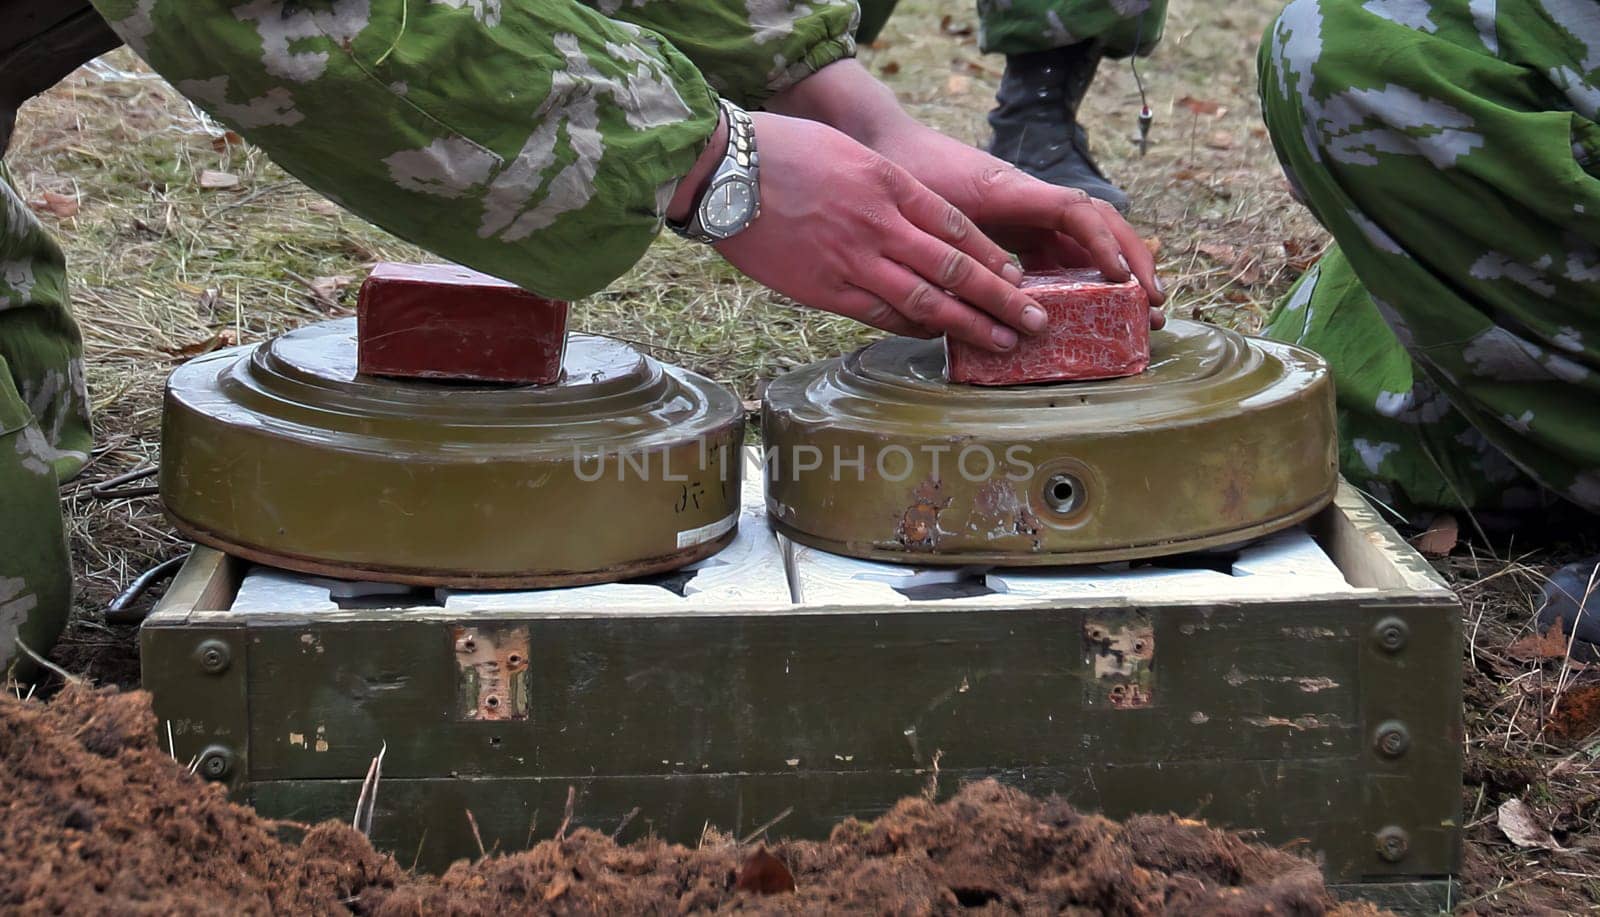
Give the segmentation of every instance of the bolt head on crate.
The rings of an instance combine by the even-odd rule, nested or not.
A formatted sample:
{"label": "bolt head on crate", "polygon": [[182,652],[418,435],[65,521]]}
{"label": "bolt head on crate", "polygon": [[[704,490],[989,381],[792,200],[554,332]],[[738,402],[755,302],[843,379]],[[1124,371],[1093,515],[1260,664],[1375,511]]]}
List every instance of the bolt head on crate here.
{"label": "bolt head on crate", "polygon": [[1149,300],[1136,279],[1113,284],[1095,270],[1074,269],[1029,273],[1019,285],[1047,312],[1047,327],[1035,335],[1023,335],[1014,349],[1000,354],[946,338],[947,377],[951,382],[994,386],[1117,378],[1141,373],[1150,365]]}
{"label": "bolt head on crate", "polygon": [[379,263],[360,287],[357,310],[357,370],[366,375],[513,384],[552,384],[561,378],[569,304],[530,293],[511,283],[457,265],[390,263]]}

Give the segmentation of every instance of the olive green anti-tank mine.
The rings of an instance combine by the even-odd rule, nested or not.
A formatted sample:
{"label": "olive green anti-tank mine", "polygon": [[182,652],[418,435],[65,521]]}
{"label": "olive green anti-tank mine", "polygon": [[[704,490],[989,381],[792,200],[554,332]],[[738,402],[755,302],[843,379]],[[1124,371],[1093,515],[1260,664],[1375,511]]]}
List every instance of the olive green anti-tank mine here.
{"label": "olive green anti-tank mine", "polygon": [[491,587],[566,585],[619,579],[674,568],[715,552],[732,538],[738,511],[742,409],[735,394],[703,376],[657,362],[612,339],[575,334],[569,340],[563,381],[549,386],[487,387],[378,379],[355,374],[355,320],[340,320],[303,327],[261,345],[224,350],[180,366],[168,383],[163,426],[162,498],[175,526],[195,541],[274,566],[362,579]]}
{"label": "olive green anti-tank mine", "polygon": [[1100,381],[992,389],[948,383],[940,343],[894,337],[846,356],[813,364],[776,379],[767,389],[763,417],[769,511],[781,531],[800,542],[832,552],[874,559],[934,564],[1046,565],[1111,561],[1178,553],[1245,541],[1301,522],[1329,503],[1338,484],[1333,388],[1324,362],[1310,351],[1193,322],[1175,321],[1151,336],[1151,367],[1140,376]]}

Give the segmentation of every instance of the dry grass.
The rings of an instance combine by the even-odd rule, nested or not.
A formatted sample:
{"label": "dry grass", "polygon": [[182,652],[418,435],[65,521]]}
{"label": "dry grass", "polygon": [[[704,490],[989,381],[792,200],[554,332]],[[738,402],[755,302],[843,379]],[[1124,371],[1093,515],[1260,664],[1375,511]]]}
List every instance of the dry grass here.
{"label": "dry grass", "polygon": [[[165,84],[154,79],[110,80],[83,71],[24,109],[10,159],[26,198],[49,190],[78,198],[82,209],[55,226],[70,256],[75,301],[86,335],[100,451],[86,475],[63,489],[79,576],[79,615],[56,660],[99,679],[127,683],[138,677],[130,632],[102,624],[98,610],[139,571],[182,550],[150,497],[96,500],[89,484],[157,461],[160,387],[179,350],[228,333],[245,344],[348,307],[356,280],[374,260],[426,257],[307,191],[247,146],[219,142]],[[1105,64],[1084,116],[1106,171],[1133,192],[1133,222],[1150,237],[1173,300],[1170,310],[1252,330],[1325,243],[1319,228],[1289,197],[1256,112],[1254,50],[1278,0],[1204,0],[1174,5],[1164,46],[1140,67],[1157,117],[1151,150],[1141,158],[1132,142],[1139,97],[1127,62]],[[1571,699],[1597,679],[1559,659],[1519,661],[1507,649],[1527,632],[1547,554],[1499,562],[1469,553],[1442,563],[1467,604],[1468,897],[1471,911],[1506,913],[1595,908],[1600,892],[1594,853],[1600,797],[1593,788],[1600,748],[1595,736],[1554,729]],[[620,336],[735,385],[747,399],[762,381],[789,366],[840,353],[869,338],[870,332],[841,319],[796,309],[728,269],[713,253],[666,239],[613,288],[578,305],[575,318],[584,329]],[[920,117],[962,139],[981,143],[1000,62],[976,52],[969,1],[908,0],[877,45],[862,55]],[[1517,850],[1496,828],[1494,812],[1509,797],[1525,799],[1575,854]],[[197,182],[204,169],[239,175],[237,189],[207,192]],[[1185,97],[1220,107],[1216,115],[1192,111]],[[113,64],[137,71],[131,57],[118,52]]]}

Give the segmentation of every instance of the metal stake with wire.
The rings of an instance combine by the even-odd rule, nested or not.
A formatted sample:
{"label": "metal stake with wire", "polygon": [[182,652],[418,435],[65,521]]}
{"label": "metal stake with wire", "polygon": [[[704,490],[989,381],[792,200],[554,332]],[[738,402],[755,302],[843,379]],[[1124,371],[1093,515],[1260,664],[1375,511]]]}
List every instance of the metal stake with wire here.
{"label": "metal stake with wire", "polygon": [[1145,22],[1148,10],[1139,14],[1133,53],[1128,57],[1140,98],[1141,107],[1137,117],[1138,135],[1136,139],[1141,157],[1147,153],[1149,142],[1149,135],[1153,120],[1153,112],[1149,106],[1145,88],[1137,66],[1137,60],[1142,50],[1142,39]]}

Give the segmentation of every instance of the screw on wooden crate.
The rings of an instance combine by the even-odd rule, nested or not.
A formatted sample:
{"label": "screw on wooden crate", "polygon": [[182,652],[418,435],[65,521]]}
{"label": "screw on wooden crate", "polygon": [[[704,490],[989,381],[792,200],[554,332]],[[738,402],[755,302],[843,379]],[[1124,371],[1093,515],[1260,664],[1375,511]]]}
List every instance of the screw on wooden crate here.
{"label": "screw on wooden crate", "polygon": [[1398,721],[1391,720],[1380,724],[1375,733],[1374,746],[1378,753],[1384,757],[1394,759],[1401,757],[1408,751],[1411,743],[1409,732],[1404,724]]}
{"label": "screw on wooden crate", "polygon": [[209,639],[199,643],[193,656],[204,673],[215,675],[219,675],[227,671],[231,663],[231,650],[225,641],[215,639]]}
{"label": "screw on wooden crate", "polygon": [[233,768],[233,754],[227,748],[220,746],[211,746],[204,750],[199,757],[196,770],[208,780],[218,781],[226,778]]}
{"label": "screw on wooden crate", "polygon": [[1391,616],[1382,619],[1375,625],[1372,634],[1372,638],[1379,648],[1389,653],[1397,653],[1405,647],[1409,639],[1409,626],[1402,618]]}
{"label": "screw on wooden crate", "polygon": [[1391,825],[1380,829],[1374,836],[1376,851],[1379,857],[1387,862],[1397,863],[1404,859],[1409,850],[1409,838],[1407,832],[1400,827]]}

